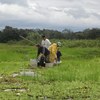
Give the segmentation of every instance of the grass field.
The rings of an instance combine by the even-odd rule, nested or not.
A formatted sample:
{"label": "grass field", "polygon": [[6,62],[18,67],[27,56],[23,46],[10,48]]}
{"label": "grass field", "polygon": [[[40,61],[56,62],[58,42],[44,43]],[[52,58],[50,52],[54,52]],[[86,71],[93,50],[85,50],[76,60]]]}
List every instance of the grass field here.
{"label": "grass field", "polygon": [[49,68],[35,68],[30,70],[34,71],[37,75],[33,77],[29,76],[22,76],[12,77],[12,74],[17,73],[24,69],[30,69],[29,60],[36,57],[36,48],[31,46],[11,45],[4,44],[0,44],[0,100],[100,100],[100,51],[100,47],[83,47],[85,48],[79,47],[70,48],[66,47],[61,47],[62,55],[62,64],[54,66],[55,67]]}

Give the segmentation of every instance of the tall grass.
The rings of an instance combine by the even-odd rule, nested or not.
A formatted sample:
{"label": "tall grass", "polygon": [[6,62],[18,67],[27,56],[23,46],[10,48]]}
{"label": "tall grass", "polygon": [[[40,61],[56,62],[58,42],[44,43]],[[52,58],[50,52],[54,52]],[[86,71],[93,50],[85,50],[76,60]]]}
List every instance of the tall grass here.
{"label": "tall grass", "polygon": [[[100,94],[100,72],[99,74],[100,68],[100,49],[98,45],[90,46],[80,46],[81,45],[81,40],[79,45],[77,43],[76,47],[71,45],[77,41],[70,41],[72,40],[66,41],[64,41],[60,40],[65,44],[60,48],[62,53],[62,58],[61,56],[62,63],[53,67],[48,68],[38,68],[30,69],[36,73],[36,77],[25,76],[21,76],[13,78],[11,75],[16,72],[20,72],[22,70],[20,69],[30,68],[29,65],[29,61],[31,58],[35,58],[36,56],[37,51],[35,47],[31,46],[14,45],[0,44],[0,77],[2,76],[5,78],[0,78],[0,99],[3,100],[43,100],[45,99],[50,100],[54,99],[55,100],[66,100],[70,99],[75,100],[99,100]],[[3,90],[11,88],[23,88],[27,90],[26,92],[19,92],[18,90],[14,90],[9,92],[6,92]],[[68,42],[71,42],[70,46],[66,45],[70,43]],[[87,41],[82,41],[83,42],[87,42],[87,45],[89,45]],[[92,44],[95,41],[91,41]],[[20,93],[20,95],[17,94]]]}
{"label": "tall grass", "polygon": [[[100,57],[100,52],[99,48],[94,48],[96,47],[90,48],[91,47],[83,48],[70,48],[62,47],[61,49],[63,57],[61,58],[63,62],[61,65],[58,65],[53,68],[47,68],[41,71],[40,69],[41,74],[43,73],[42,77],[47,78],[45,79],[50,80],[57,81],[55,80],[65,81],[82,80],[82,81],[87,80],[94,80],[92,81],[98,80],[99,82],[99,71],[98,73],[100,61],[99,59]],[[35,58],[36,54],[36,48],[35,48],[31,46],[27,46],[9,45],[1,45],[0,54],[0,60],[1,72],[14,72],[12,71],[21,68],[27,68],[29,63],[29,61],[31,58]]]}

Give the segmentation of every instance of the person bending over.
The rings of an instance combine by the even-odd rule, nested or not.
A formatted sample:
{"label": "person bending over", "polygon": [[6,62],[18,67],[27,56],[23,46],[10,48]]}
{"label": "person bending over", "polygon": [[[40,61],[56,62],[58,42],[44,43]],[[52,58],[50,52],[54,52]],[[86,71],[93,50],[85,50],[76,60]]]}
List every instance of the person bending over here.
{"label": "person bending over", "polygon": [[37,57],[38,61],[37,66],[41,66],[45,67],[45,63],[49,62],[48,59],[49,61],[48,55],[49,57],[50,52],[47,48],[42,46],[39,44],[37,44],[36,47],[38,48]]}

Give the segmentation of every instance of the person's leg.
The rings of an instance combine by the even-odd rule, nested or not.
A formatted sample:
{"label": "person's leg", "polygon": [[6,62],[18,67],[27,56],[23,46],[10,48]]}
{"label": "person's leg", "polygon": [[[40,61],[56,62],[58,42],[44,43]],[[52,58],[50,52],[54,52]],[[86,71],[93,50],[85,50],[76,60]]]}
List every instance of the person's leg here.
{"label": "person's leg", "polygon": [[60,62],[60,57],[58,57],[57,60],[58,61]]}

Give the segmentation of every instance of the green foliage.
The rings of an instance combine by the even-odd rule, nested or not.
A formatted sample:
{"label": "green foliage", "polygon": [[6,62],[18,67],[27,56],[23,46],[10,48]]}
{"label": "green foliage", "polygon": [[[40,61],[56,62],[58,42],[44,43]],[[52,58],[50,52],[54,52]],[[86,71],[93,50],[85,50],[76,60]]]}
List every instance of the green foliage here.
{"label": "green foliage", "polygon": [[35,32],[34,33],[32,32],[28,34],[27,39],[35,42],[33,43],[36,44],[41,42],[41,35],[40,37],[39,33]]}
{"label": "green foliage", "polygon": [[75,47],[83,47],[81,48],[88,47],[100,47],[100,40],[59,40],[62,42],[63,46],[72,48]]}
{"label": "green foliage", "polygon": [[[21,40],[16,43],[20,45],[29,45],[29,46],[33,46],[35,43],[34,41],[30,42],[26,40]],[[33,43],[32,42],[33,42]],[[33,44],[34,43],[34,44]]]}
{"label": "green foliage", "polygon": [[[53,67],[47,68],[38,68],[30,69],[29,62],[30,59],[36,57],[36,52],[37,52],[35,47],[26,45],[25,46],[21,45],[14,45],[0,44],[0,99],[3,100],[45,100],[43,99],[52,100],[66,100],[70,99],[75,100],[99,100],[100,96],[100,72],[99,74],[100,66],[100,48],[95,46],[96,47],[86,47],[82,48],[82,46],[80,47],[70,48],[66,46],[61,47],[62,57],[61,56],[62,63]],[[14,73],[18,73],[24,69],[28,68],[36,73],[35,77],[28,76],[24,76],[12,77],[13,72]],[[66,41],[60,40],[64,43]],[[76,41],[69,41],[73,43]],[[93,43],[92,40],[91,43]],[[21,90],[26,90],[24,91]]]}
{"label": "green foliage", "polygon": [[27,30],[23,30],[23,29],[18,30],[17,28],[13,28],[9,26],[6,26],[4,30],[1,32],[0,33],[0,42],[3,43],[7,43],[9,41],[19,41],[20,39],[20,35],[26,37],[27,36],[26,32],[27,34]]}
{"label": "green foliage", "polygon": [[9,26],[5,26],[5,30],[4,28],[3,31],[0,31],[0,43],[6,43],[10,41],[19,41],[24,39],[20,37],[23,36],[25,38],[35,42],[35,43],[40,42],[41,38],[42,35],[46,35],[48,37],[46,38],[53,39],[58,39],[73,40],[79,40],[83,39],[86,40],[84,39],[91,40],[96,40],[96,39],[100,40],[100,30],[99,28],[85,29],[84,31],[80,32],[74,32],[68,29],[65,29],[61,32],[56,30],[42,29],[44,30],[36,29],[21,29],[13,28]]}

